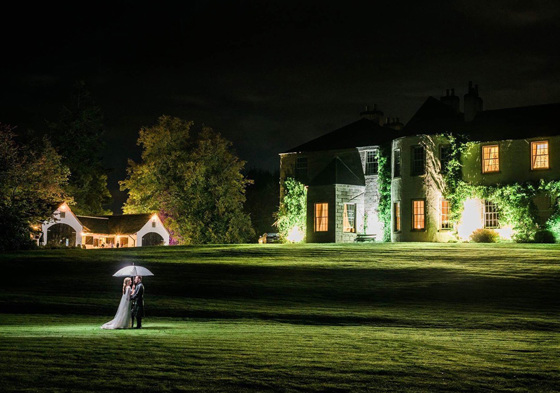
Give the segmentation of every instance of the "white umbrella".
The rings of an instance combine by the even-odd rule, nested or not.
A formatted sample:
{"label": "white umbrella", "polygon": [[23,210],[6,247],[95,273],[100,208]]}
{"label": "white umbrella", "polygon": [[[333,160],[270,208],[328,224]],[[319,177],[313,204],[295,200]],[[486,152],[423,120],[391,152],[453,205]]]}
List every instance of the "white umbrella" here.
{"label": "white umbrella", "polygon": [[153,276],[154,274],[146,268],[140,266],[130,265],[132,266],[127,266],[117,271],[113,276],[117,277],[134,276]]}

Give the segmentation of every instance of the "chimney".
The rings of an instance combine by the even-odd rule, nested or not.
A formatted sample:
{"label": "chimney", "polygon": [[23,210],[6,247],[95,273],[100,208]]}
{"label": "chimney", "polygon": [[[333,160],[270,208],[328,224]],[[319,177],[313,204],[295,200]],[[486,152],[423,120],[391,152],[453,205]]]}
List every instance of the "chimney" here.
{"label": "chimney", "polygon": [[451,89],[451,95],[449,89],[446,89],[446,95],[441,97],[440,101],[445,104],[452,108],[455,114],[459,114],[460,104],[460,100],[458,96],[455,96],[454,88]]}
{"label": "chimney", "polygon": [[477,113],[483,111],[483,103],[482,99],[478,96],[478,85],[473,86],[472,81],[469,81],[468,90],[467,94],[464,95],[464,118],[465,122],[469,122],[473,121]]}
{"label": "chimney", "polygon": [[375,104],[374,103],[373,109],[369,110],[368,106],[366,105],[364,111],[360,113],[360,116],[369,120],[371,120],[375,122],[381,126],[383,122],[383,112],[377,109],[377,105]]}

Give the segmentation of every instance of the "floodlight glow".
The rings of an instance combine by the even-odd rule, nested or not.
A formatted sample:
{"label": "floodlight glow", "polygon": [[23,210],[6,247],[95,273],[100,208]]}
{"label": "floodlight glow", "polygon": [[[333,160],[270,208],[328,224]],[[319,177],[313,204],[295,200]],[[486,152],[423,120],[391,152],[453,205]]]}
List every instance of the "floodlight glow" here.
{"label": "floodlight glow", "polygon": [[294,226],[288,233],[287,238],[287,240],[293,243],[295,243],[302,242],[305,236],[304,232],[298,226]]}
{"label": "floodlight glow", "polygon": [[483,228],[482,216],[481,211],[481,203],[479,199],[468,199],[464,201],[463,207],[463,211],[461,219],[457,226],[457,231],[458,235],[461,240],[469,240],[470,236],[474,231],[478,229]]}

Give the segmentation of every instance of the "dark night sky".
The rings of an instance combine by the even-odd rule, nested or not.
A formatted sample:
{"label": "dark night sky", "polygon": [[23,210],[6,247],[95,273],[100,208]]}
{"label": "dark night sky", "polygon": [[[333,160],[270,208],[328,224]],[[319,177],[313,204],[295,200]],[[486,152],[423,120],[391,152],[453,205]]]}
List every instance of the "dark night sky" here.
{"label": "dark night sky", "polygon": [[376,103],[386,114],[407,121],[428,95],[441,96],[447,88],[454,87],[459,95],[464,94],[468,80],[478,83],[486,109],[560,102],[560,18],[560,6],[558,1],[487,1],[477,0],[417,2],[410,4],[396,0],[387,5],[372,1],[366,3],[289,1],[186,1],[179,6],[160,2],[100,2],[36,5],[20,1],[17,9],[4,13],[0,27],[1,46],[0,79],[0,122],[38,130],[44,129],[45,118],[54,121],[75,80],[84,80],[104,112],[108,146],[105,161],[113,169],[109,185],[114,193],[118,180],[124,177],[127,157],[138,158],[139,150],[135,143],[140,126],[153,124],[159,115],[168,114],[210,125],[233,142],[238,153],[252,168],[275,169],[278,165],[278,153],[357,119],[364,104]]}

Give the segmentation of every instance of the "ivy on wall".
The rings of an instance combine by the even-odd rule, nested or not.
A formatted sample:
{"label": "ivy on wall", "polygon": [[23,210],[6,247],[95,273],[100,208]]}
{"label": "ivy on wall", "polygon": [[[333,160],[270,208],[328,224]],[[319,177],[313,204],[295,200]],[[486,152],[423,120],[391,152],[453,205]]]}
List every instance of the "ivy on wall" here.
{"label": "ivy on wall", "polygon": [[387,145],[381,145],[378,151],[378,190],[379,194],[378,217],[384,226],[383,235],[383,241],[391,241],[391,148]]}
{"label": "ivy on wall", "polygon": [[288,235],[293,228],[298,228],[301,232],[306,233],[307,195],[307,189],[305,185],[294,178],[288,177],[284,182],[284,195],[279,207],[279,210],[276,214],[277,221],[275,223],[278,229],[281,241],[287,241]]}
{"label": "ivy on wall", "polygon": [[[488,200],[496,204],[499,210],[499,220],[501,225],[510,225],[514,231],[513,239],[520,242],[531,241],[539,228],[537,221],[537,211],[533,198],[539,193],[546,192],[556,201],[560,195],[560,181],[546,181],[542,180],[538,183],[530,182],[506,184],[500,184],[489,186],[468,184],[462,178],[462,169],[461,158],[471,143],[463,136],[447,134],[451,149],[448,165],[443,174],[445,189],[443,195],[450,203],[450,219],[455,225],[460,221],[465,200],[472,198]],[[545,226],[552,231],[560,238],[560,210],[555,202],[554,207],[554,213]]]}

